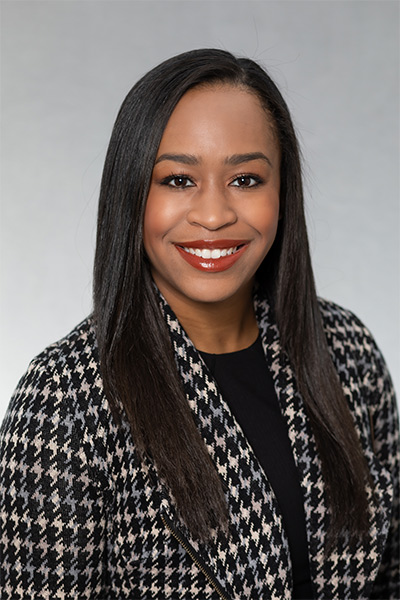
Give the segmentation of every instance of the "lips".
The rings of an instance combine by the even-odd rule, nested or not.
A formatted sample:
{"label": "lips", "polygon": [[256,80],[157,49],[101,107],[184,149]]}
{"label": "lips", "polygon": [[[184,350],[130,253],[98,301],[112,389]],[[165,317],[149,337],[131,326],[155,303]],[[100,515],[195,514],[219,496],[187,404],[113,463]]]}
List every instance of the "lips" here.
{"label": "lips", "polygon": [[227,270],[236,263],[248,247],[249,242],[246,240],[236,240],[231,239],[227,240],[199,240],[188,242],[183,242],[175,245],[183,258],[192,266],[200,271],[211,272],[219,272]]}

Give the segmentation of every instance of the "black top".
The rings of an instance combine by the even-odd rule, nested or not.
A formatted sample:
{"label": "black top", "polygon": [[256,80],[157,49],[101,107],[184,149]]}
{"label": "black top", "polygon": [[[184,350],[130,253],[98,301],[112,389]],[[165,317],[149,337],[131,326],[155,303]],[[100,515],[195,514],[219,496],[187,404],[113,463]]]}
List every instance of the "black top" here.
{"label": "black top", "polygon": [[255,453],[273,489],[280,507],[291,555],[294,586],[293,599],[312,599],[313,595],[310,578],[303,498],[301,489],[288,435],[287,427],[280,410],[271,375],[267,366],[260,337],[249,348],[236,352],[218,355],[199,352],[217,383],[221,393],[229,405]]}

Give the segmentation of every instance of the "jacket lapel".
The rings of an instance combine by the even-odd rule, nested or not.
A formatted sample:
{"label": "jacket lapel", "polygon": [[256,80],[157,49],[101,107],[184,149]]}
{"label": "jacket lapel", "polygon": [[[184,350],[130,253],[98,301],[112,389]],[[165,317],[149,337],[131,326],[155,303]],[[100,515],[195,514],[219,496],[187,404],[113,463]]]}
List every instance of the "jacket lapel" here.
{"label": "jacket lapel", "polygon": [[267,301],[256,296],[255,303],[256,318],[259,324],[266,360],[274,381],[275,388],[283,416],[285,418],[294,458],[299,474],[300,485],[303,493],[311,575],[314,586],[315,597],[321,597],[324,586],[319,573],[320,560],[323,553],[328,522],[327,512],[324,494],[324,486],[320,461],[317,454],[315,439],[306,415],[302,399],[296,389],[293,371],[286,355],[281,349],[278,330],[269,315],[270,309]]}
{"label": "jacket lapel", "polygon": [[[268,365],[273,377],[276,391],[283,415],[287,423],[289,437],[303,493],[311,575],[315,598],[367,598],[378,569],[388,529],[391,500],[391,492],[387,488],[387,479],[375,475],[379,472],[375,458],[364,442],[366,438],[361,437],[361,442],[376,486],[373,493],[371,489],[367,487],[370,509],[370,531],[366,539],[350,545],[345,535],[328,553],[326,546],[329,517],[322,471],[315,440],[301,397],[296,388],[295,378],[287,357],[280,345],[279,334],[276,326],[268,316],[270,310],[267,300],[255,297],[256,314],[262,336],[264,349]],[[366,401],[356,397],[359,411],[367,412]],[[352,386],[352,394],[354,398],[361,393],[360,383]],[[341,382],[347,395],[346,382]]]}
{"label": "jacket lapel", "polygon": [[198,427],[225,487],[231,520],[229,538],[225,539],[220,535],[210,544],[202,545],[191,538],[190,534],[181,523],[175,522],[196,551],[211,566],[219,581],[232,598],[273,598],[281,600],[291,598],[292,580],[288,544],[276,499],[264,474],[238,423],[218,391],[215,383],[203,362],[169,307],[164,304],[163,308],[170,331],[175,352],[177,365],[184,384],[185,391]]}

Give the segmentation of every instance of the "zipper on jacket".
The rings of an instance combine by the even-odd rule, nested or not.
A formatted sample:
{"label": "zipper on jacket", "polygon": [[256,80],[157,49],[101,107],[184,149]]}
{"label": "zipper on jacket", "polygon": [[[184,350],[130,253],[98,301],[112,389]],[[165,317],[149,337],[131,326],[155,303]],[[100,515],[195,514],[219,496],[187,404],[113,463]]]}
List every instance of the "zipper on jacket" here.
{"label": "zipper on jacket", "polygon": [[179,543],[185,550],[193,561],[204,574],[211,585],[223,600],[229,600],[225,592],[212,574],[209,568],[205,564],[203,560],[198,555],[195,551],[180,533],[177,531],[168,518],[161,514],[161,517],[165,525],[172,535]]}

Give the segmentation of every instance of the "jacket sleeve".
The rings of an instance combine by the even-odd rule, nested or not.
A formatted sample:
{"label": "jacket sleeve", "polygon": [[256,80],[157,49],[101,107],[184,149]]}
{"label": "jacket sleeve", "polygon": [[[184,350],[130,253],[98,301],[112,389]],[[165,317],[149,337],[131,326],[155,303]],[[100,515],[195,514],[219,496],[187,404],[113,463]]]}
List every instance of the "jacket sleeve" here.
{"label": "jacket sleeve", "polygon": [[381,464],[388,470],[392,478],[394,494],[390,528],[385,549],[377,578],[374,584],[371,598],[378,599],[387,599],[398,600],[400,596],[400,574],[399,563],[400,559],[399,538],[399,519],[400,515],[399,496],[399,464],[400,460],[399,437],[399,426],[397,405],[394,391],[386,365],[376,345],[372,341],[372,349],[375,356],[374,363],[376,367],[373,389],[373,402],[370,406],[374,441],[374,451]]}
{"label": "jacket sleeve", "polygon": [[106,519],[102,498],[94,478],[93,470],[82,442],[88,434],[83,415],[78,410],[70,387],[63,385],[62,369],[57,369],[57,362],[46,357],[32,362],[27,373],[21,381],[12,399],[0,431],[0,586],[2,600],[88,598],[92,599],[105,597],[102,582],[104,578],[105,536]]}

